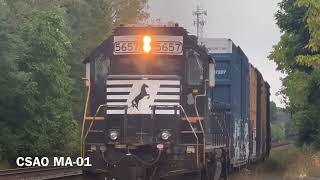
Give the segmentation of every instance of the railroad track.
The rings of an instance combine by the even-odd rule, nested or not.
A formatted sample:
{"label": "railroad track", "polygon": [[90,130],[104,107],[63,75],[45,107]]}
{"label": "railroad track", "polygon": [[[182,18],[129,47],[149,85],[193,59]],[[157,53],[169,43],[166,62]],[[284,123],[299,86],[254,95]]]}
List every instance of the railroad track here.
{"label": "railroad track", "polygon": [[[79,176],[82,175],[82,168],[80,167],[59,167],[50,166],[46,167],[38,167],[20,168],[14,169],[0,170],[0,180],[45,180],[59,178],[75,176]],[[272,149],[278,149],[284,147],[289,146],[293,143],[289,143],[287,142],[285,143],[276,143],[272,144]]]}
{"label": "railroad track", "polygon": [[278,148],[276,147],[286,146],[291,144],[293,143],[286,142],[284,143],[274,143],[272,144],[272,148]]}
{"label": "railroad track", "polygon": [[40,167],[20,168],[14,169],[0,170],[0,180],[41,180],[59,178],[71,176],[78,176],[82,174],[82,168],[80,167],[57,167],[50,166],[46,167]]}
{"label": "railroad track", "polygon": [[272,144],[272,146],[271,150],[274,151],[287,149],[293,146],[293,143],[291,142],[287,142],[283,143],[276,143]]}

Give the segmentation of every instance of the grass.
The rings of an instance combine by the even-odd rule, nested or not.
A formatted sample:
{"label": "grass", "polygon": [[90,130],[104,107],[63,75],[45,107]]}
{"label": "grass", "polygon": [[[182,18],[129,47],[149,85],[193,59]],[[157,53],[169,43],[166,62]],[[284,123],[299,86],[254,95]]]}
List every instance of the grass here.
{"label": "grass", "polygon": [[252,166],[248,167],[250,169],[245,169],[234,175],[234,177],[230,180],[259,180],[267,178],[270,179],[291,179],[295,177],[307,176],[312,177],[320,177],[320,152],[315,151],[308,146],[301,148],[296,148],[292,146],[291,147],[284,149],[273,150],[269,158],[265,162],[261,162]]}
{"label": "grass", "polygon": [[309,146],[304,146],[301,150],[301,157],[299,160],[301,166],[299,167],[298,165],[298,169],[299,168],[305,171],[306,175],[314,177],[320,177],[320,152],[315,150]]}
{"label": "grass", "polygon": [[309,146],[304,146],[303,148],[299,148],[291,147],[287,149],[278,150],[272,151],[271,155],[268,160],[264,163],[257,166],[256,171],[260,174],[275,174],[279,175],[283,177],[297,177],[301,176],[320,177],[320,152],[315,151]]}
{"label": "grass", "polygon": [[2,169],[6,169],[10,168],[10,166],[8,162],[6,161],[0,161],[0,171]]}
{"label": "grass", "polygon": [[259,169],[266,172],[280,173],[288,170],[288,164],[290,164],[294,162],[299,153],[297,149],[295,148],[290,148],[288,149],[275,151],[271,152],[271,156],[267,159],[265,163],[258,167],[263,169]]}

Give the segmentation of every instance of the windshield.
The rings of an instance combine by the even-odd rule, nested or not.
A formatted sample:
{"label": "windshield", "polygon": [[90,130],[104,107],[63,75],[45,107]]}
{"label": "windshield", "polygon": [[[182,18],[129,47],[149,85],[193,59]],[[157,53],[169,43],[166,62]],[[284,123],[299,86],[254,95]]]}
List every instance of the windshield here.
{"label": "windshield", "polygon": [[199,85],[202,83],[203,77],[203,67],[202,63],[199,58],[199,55],[196,53],[192,51],[190,51],[187,56],[188,64],[188,75],[187,73],[188,80],[188,84],[191,85]]}
{"label": "windshield", "polygon": [[111,62],[111,74],[117,75],[122,74],[141,74],[162,75],[178,75],[183,73],[184,69],[181,58],[167,57],[162,57],[153,59],[149,59],[145,58],[144,59],[136,57],[137,58],[127,57],[121,57],[119,58],[113,59]]}

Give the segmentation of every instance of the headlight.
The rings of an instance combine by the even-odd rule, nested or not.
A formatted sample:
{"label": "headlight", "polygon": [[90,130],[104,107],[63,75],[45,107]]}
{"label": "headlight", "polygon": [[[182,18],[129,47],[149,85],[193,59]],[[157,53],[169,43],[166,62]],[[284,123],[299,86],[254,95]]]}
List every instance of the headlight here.
{"label": "headlight", "polygon": [[170,138],[171,134],[169,131],[162,131],[161,134],[161,139],[164,140],[168,140]]}
{"label": "headlight", "polygon": [[119,135],[119,132],[115,130],[111,130],[109,133],[109,138],[114,141],[118,139]]}

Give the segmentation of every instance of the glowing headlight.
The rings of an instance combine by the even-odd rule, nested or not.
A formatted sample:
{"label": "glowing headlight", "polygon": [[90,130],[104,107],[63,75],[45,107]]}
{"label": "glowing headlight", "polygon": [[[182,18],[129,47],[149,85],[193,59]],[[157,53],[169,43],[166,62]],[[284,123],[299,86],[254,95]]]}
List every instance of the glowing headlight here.
{"label": "glowing headlight", "polygon": [[167,131],[162,131],[161,134],[161,139],[164,140],[168,140],[171,135],[171,133]]}
{"label": "glowing headlight", "polygon": [[152,40],[150,36],[147,35],[143,37],[143,41],[144,45],[143,44],[143,49],[145,53],[149,53],[151,50],[151,44],[150,44]]}
{"label": "glowing headlight", "polygon": [[111,130],[109,134],[109,138],[114,141],[115,140],[117,140],[119,136],[119,132],[115,130]]}

